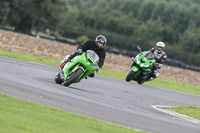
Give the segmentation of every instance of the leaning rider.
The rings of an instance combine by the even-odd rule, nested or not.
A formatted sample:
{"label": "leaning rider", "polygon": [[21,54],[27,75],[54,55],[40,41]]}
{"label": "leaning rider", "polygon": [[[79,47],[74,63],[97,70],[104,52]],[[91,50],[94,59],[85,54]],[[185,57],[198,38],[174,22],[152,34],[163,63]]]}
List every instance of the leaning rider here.
{"label": "leaning rider", "polygon": [[[88,50],[92,50],[99,56],[99,60],[98,65],[100,69],[103,66],[106,55],[105,44],[106,46],[107,40],[103,35],[98,35],[95,40],[89,40],[85,42],[77,47],[77,52],[71,52],[73,53],[69,56],[66,56],[63,61],[62,61],[60,65],[60,69],[64,69],[63,68],[68,61],[69,61],[76,56],[82,54],[82,53],[87,51]],[[92,78],[96,75],[93,73],[92,73],[88,76]]]}
{"label": "leaning rider", "polygon": [[149,50],[149,51],[153,53],[155,58],[156,62],[154,65],[154,67],[150,77],[146,80],[149,81],[150,81],[158,77],[159,75],[158,71],[163,65],[163,64],[167,58],[167,54],[164,52],[165,44],[162,42],[160,41],[156,43],[156,47]]}

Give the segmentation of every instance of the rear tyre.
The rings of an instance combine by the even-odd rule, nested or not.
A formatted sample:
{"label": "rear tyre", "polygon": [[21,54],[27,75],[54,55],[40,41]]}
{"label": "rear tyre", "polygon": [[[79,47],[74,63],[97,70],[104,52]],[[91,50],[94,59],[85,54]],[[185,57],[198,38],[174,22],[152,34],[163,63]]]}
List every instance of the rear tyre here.
{"label": "rear tyre", "polygon": [[142,80],[142,81],[140,80],[136,82],[141,85],[146,81]]}
{"label": "rear tyre", "polygon": [[73,73],[71,77],[62,83],[63,86],[68,86],[78,79],[78,78],[84,71],[82,69],[78,69],[77,71]]}
{"label": "rear tyre", "polygon": [[135,74],[134,71],[131,70],[127,76],[126,79],[127,82],[130,82],[133,78]]}
{"label": "rear tyre", "polygon": [[58,84],[60,84],[64,81],[62,81],[60,75],[60,71],[55,78],[55,82]]}

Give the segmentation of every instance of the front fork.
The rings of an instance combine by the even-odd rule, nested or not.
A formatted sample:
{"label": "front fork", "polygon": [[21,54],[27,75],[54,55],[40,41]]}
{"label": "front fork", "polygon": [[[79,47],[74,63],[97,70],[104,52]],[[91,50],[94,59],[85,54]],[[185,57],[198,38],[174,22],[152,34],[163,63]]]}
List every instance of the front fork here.
{"label": "front fork", "polygon": [[133,62],[131,70],[135,73],[134,77],[133,78],[135,79],[139,76],[141,72],[140,68],[136,65],[135,66]]}

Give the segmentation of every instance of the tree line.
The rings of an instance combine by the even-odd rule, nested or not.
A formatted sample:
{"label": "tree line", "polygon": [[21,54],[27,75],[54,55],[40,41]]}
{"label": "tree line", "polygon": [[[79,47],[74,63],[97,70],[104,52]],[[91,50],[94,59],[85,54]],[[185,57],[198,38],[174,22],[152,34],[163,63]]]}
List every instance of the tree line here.
{"label": "tree line", "polygon": [[140,45],[145,51],[155,46],[157,41],[163,41],[166,45],[166,51],[169,58],[180,60],[190,65],[200,66],[200,1],[198,0],[122,0],[1,0],[0,9],[0,25],[4,27],[9,27],[15,30],[30,33],[34,31],[42,30],[47,28],[51,30],[51,35],[73,38],[77,38],[85,36],[85,39],[94,39],[97,35],[102,34],[106,36],[108,41],[108,45],[123,50],[132,51],[136,51],[136,46]]}

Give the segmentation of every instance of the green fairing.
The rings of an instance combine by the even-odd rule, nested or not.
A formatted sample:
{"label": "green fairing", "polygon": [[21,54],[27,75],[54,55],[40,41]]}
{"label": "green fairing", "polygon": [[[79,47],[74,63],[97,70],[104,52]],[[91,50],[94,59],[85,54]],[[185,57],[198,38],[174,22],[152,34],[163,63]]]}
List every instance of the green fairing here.
{"label": "green fairing", "polygon": [[[85,52],[81,55],[79,55],[75,57],[69,62],[64,66],[63,71],[64,76],[64,80],[67,80],[68,75],[72,72],[74,73],[75,72],[80,68],[81,69],[84,71],[75,82],[80,82],[80,80],[81,80],[90,74],[98,68],[98,65],[97,65],[99,57],[98,56],[94,51],[90,50],[86,51],[88,52]],[[94,57],[92,57],[93,55]],[[95,57],[95,59],[93,58]]]}
{"label": "green fairing", "polygon": [[[133,64],[131,70],[132,71],[134,72],[128,72],[133,74],[132,75],[133,77],[131,79],[132,79],[136,81],[145,81],[149,76],[149,75],[151,72],[154,66],[154,64],[156,61],[153,54],[152,53],[148,51],[145,51],[141,53],[136,56],[133,60]],[[127,77],[127,81],[129,81],[130,80],[130,76],[132,74],[129,74]]]}

